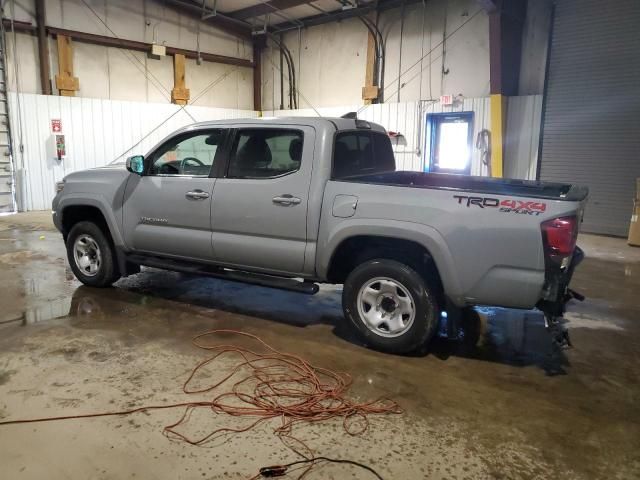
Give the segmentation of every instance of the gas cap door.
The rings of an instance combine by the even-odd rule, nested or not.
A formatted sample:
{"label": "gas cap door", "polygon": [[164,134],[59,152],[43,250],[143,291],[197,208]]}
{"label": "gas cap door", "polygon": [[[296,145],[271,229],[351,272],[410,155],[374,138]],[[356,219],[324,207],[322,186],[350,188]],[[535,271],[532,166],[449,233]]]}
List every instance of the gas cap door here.
{"label": "gas cap door", "polygon": [[335,196],[332,209],[332,214],[334,217],[345,218],[351,217],[355,214],[357,207],[358,197],[350,195],[345,195],[341,194]]}

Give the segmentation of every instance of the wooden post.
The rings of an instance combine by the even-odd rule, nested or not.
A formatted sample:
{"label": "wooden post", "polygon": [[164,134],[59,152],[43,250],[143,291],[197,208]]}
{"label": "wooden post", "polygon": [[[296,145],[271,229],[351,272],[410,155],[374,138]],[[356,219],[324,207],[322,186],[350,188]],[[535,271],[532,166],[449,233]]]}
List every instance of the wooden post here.
{"label": "wooden post", "polygon": [[367,53],[365,77],[365,84],[362,90],[362,98],[365,105],[369,105],[378,97],[379,91],[378,87],[374,83],[376,59],[375,42],[373,35],[369,31],[368,36]]}
{"label": "wooden post", "polygon": [[58,61],[58,74],[55,78],[57,87],[61,96],[75,96],[75,92],[79,89],[79,82],[78,78],[73,76],[73,56],[72,41],[70,37],[65,35],[57,35]]}
{"label": "wooden post", "polygon": [[185,56],[181,54],[174,54],[174,87],[172,91],[172,103],[180,105],[186,105],[190,98],[190,90],[186,88],[185,73]]}

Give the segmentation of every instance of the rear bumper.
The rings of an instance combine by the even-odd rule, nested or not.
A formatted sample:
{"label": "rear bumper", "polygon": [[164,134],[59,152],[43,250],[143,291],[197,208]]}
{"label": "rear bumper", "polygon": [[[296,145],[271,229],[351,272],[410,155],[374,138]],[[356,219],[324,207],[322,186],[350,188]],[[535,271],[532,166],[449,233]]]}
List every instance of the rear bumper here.
{"label": "rear bumper", "polygon": [[536,306],[547,315],[553,317],[561,317],[566,310],[566,303],[574,297],[569,287],[575,269],[583,260],[585,256],[583,250],[576,246],[569,267],[564,270],[558,268],[547,270],[545,277],[545,286],[543,290],[543,297]]}

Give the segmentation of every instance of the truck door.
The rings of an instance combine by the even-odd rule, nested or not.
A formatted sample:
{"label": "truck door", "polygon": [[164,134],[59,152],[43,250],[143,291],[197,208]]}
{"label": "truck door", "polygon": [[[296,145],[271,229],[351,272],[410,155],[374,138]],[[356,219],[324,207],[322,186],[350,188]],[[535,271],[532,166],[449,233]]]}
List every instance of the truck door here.
{"label": "truck door", "polygon": [[212,204],[213,248],[216,261],[231,266],[245,267],[249,269],[288,273],[302,273],[307,237],[307,213],[308,195],[311,178],[315,135],[312,127],[300,126],[248,126],[236,130],[231,144],[225,175],[216,181]]}
{"label": "truck door", "polygon": [[144,176],[132,175],[126,186],[123,208],[123,221],[126,244],[135,251],[186,258],[212,260],[211,229],[211,198],[216,179],[214,169],[218,147],[225,139],[227,129],[209,128],[179,134],[164,143],[145,159],[146,169]]}

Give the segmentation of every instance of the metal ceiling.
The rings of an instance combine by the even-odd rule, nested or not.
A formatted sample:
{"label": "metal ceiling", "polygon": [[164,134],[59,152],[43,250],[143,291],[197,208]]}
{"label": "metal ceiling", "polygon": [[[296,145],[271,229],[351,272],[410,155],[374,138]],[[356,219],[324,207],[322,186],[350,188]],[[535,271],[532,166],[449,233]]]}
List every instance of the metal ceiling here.
{"label": "metal ceiling", "polygon": [[381,11],[407,4],[417,3],[423,0],[264,0],[167,0],[163,2],[195,15],[199,15],[203,20],[231,33],[244,37],[250,36],[257,33],[263,33],[267,30],[272,33],[311,26],[363,15],[375,10]]}
{"label": "metal ceiling", "polygon": [[213,9],[214,5],[221,14],[253,24],[260,25],[266,21],[272,26],[282,23],[315,15],[333,13],[337,11],[375,4],[377,0],[247,0],[203,0],[209,9]]}

